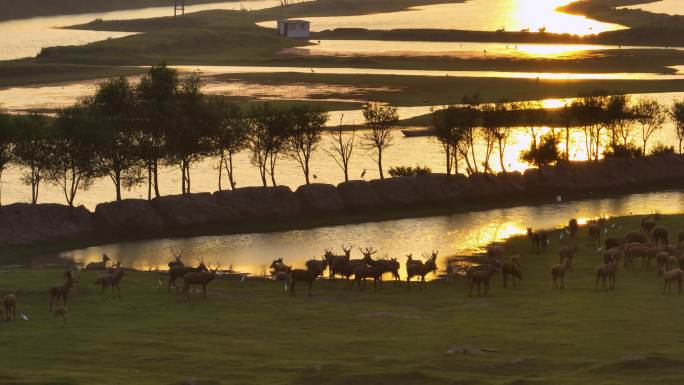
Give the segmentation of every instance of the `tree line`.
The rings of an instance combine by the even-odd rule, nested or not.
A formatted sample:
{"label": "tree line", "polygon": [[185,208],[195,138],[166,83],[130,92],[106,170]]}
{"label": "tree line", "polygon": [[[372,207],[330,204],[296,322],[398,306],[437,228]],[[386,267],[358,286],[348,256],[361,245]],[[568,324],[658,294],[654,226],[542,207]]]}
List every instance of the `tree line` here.
{"label": "tree line", "polygon": [[[633,101],[626,94],[609,95],[604,92],[595,92],[590,95],[580,97],[559,109],[544,109],[540,102],[511,103],[503,101],[492,104],[482,104],[478,95],[465,96],[461,104],[438,110],[433,113],[433,129],[435,137],[444,150],[447,174],[458,173],[461,168],[469,174],[483,172],[492,172],[492,156],[497,148],[501,170],[506,171],[504,156],[513,127],[525,127],[529,132],[532,142],[530,148],[520,154],[522,161],[538,166],[553,164],[570,159],[570,146],[573,131],[579,131],[583,136],[589,160],[597,161],[602,156],[608,157],[615,156],[623,157],[647,155],[648,143],[656,132],[662,130],[668,119],[674,123],[679,144],[678,151],[681,155],[684,138],[684,101],[676,101],[669,107],[651,98],[643,98]],[[651,153],[674,152],[674,148],[658,144]],[[551,131],[544,135],[539,135],[542,127],[551,127]],[[480,155],[475,148],[478,143],[484,145]],[[565,148],[560,148],[563,136]]]}
{"label": "tree line", "polygon": [[[160,65],[152,67],[136,85],[123,77],[107,80],[100,84],[94,94],[73,105],[58,111],[54,117],[39,114],[15,115],[0,112],[0,180],[5,169],[11,165],[21,166],[23,182],[31,187],[31,203],[38,203],[41,185],[46,182],[59,186],[68,205],[73,206],[78,191],[87,189],[98,178],[105,177],[112,181],[117,200],[122,200],[122,189],[147,184],[147,198],[160,197],[159,172],[162,166],[177,167],[181,173],[180,192],[189,195],[192,185],[191,166],[209,157],[218,159],[218,188],[223,190],[225,177],[230,188],[236,188],[233,159],[238,152],[249,151],[253,165],[258,169],[263,186],[276,185],[276,171],[279,160],[285,157],[292,159],[300,166],[305,182],[309,185],[311,176],[310,161],[322,138],[322,133],[328,120],[328,113],[316,106],[302,105],[278,108],[268,103],[261,104],[247,110],[220,97],[211,97],[202,93],[202,80],[196,75],[181,77],[176,70]],[[390,144],[390,126],[398,117],[394,108],[377,104],[369,104],[363,107],[371,133],[361,137],[361,145],[377,149],[377,163],[382,171],[382,150]],[[337,161],[343,171],[345,180],[349,180],[349,163],[355,144],[355,134],[348,138],[340,127],[333,134],[336,140],[326,152]]]}

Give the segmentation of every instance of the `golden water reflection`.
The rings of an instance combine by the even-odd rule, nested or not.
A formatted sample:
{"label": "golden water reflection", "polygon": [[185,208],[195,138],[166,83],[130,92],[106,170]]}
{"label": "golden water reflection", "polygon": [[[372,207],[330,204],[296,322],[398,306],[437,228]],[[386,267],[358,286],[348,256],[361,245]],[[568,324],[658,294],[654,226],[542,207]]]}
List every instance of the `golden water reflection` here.
{"label": "golden water reflection", "polygon": [[[303,17],[312,22],[312,30],[319,31],[338,28],[399,29],[452,29],[486,31],[503,29],[510,31],[528,30],[535,33],[543,27],[547,32],[583,35],[621,29],[625,27],[616,24],[604,23],[581,16],[567,14],[556,11],[558,7],[568,4],[574,0],[470,0],[462,3],[441,4],[417,7],[404,11],[353,16],[315,17]],[[273,21],[259,24],[268,27],[273,27]]]}
{"label": "golden water reflection", "polygon": [[[666,191],[656,193],[636,194],[623,197],[574,201],[471,212],[436,217],[408,219],[272,233],[198,237],[182,239],[166,239],[136,242],[128,242],[71,251],[60,254],[84,263],[99,260],[101,254],[106,253],[126,266],[141,269],[164,269],[172,256],[171,249],[183,249],[186,262],[195,264],[195,258],[203,257],[208,262],[220,262],[224,268],[232,266],[234,270],[257,275],[263,274],[272,260],[282,257],[288,263],[301,268],[306,260],[316,257],[320,258],[326,248],[334,248],[336,252],[341,252],[340,246],[343,242],[352,243],[360,247],[372,246],[379,251],[378,256],[397,257],[403,263],[407,254],[420,255],[431,250],[438,250],[440,257],[438,261],[440,270],[444,270],[447,257],[478,252],[484,245],[513,236],[524,234],[526,227],[553,228],[565,225],[570,218],[578,218],[580,223],[586,223],[587,219],[602,216],[614,216],[650,213],[654,208],[664,214],[684,212],[684,193],[677,191]],[[530,249],[514,250],[524,256],[530,253]],[[358,248],[353,251],[353,257],[359,257]],[[608,235],[619,230],[609,227]],[[561,239],[551,238],[554,244]]]}

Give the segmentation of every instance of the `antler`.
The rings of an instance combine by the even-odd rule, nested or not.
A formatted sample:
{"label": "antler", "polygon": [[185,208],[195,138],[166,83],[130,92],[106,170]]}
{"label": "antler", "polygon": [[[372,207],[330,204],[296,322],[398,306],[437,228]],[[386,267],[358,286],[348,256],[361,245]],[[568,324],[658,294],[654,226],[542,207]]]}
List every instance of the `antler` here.
{"label": "antler", "polygon": [[172,254],[173,257],[178,261],[182,258],[183,252],[183,250],[181,249],[171,248],[170,250]]}

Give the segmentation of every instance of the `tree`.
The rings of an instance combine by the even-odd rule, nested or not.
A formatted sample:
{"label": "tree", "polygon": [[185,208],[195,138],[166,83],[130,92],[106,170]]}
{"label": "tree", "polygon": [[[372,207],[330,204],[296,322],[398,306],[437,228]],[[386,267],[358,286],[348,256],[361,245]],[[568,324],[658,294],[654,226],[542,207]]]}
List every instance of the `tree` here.
{"label": "tree", "polygon": [[575,103],[570,104],[566,103],[559,112],[559,119],[561,124],[565,131],[565,148],[564,157],[566,161],[570,161],[570,153],[571,131],[574,123],[577,119],[577,104]]}
{"label": "tree", "polygon": [[375,149],[377,155],[375,160],[378,166],[380,179],[384,179],[382,160],[382,151],[391,145],[392,137],[392,127],[398,119],[397,109],[392,106],[384,105],[377,103],[368,103],[361,108],[366,121],[366,125],[369,131],[362,136],[364,146],[368,149]]}
{"label": "tree", "polygon": [[121,77],[117,79],[110,79],[100,84],[94,96],[86,102],[93,121],[97,142],[96,160],[98,168],[104,175],[108,175],[114,184],[117,202],[122,199],[121,188],[129,188],[143,181],[141,163],[136,145],[135,114],[137,110],[135,92],[126,78]]}
{"label": "tree", "polygon": [[283,152],[286,142],[286,136],[291,123],[291,115],[283,111],[274,109],[268,102],[255,109],[251,129],[248,140],[250,150],[252,151],[252,163],[259,168],[260,175],[262,180],[263,186],[267,187],[267,175],[269,175],[273,186],[276,186],[275,173],[278,157]]}
{"label": "tree", "polygon": [[555,164],[562,158],[558,147],[559,141],[557,137],[554,133],[550,132],[542,136],[538,144],[536,146],[533,142],[530,149],[521,153],[521,159],[526,162],[534,165],[538,167]]}
{"label": "tree", "polygon": [[16,131],[14,121],[11,115],[0,111],[0,203],[1,205],[2,187],[2,175],[4,171],[14,158],[14,144],[16,137]]}
{"label": "tree", "polygon": [[165,158],[165,140],[167,131],[173,128],[177,118],[176,98],[180,81],[176,70],[168,68],[165,64],[150,67],[150,71],[142,77],[136,88],[137,103],[138,131],[137,145],[139,152],[139,156],[145,164],[147,172],[148,194],[148,199],[152,198],[152,190],[156,198],[160,196],[158,177],[159,162]]}
{"label": "tree", "polygon": [[192,163],[200,161],[211,153],[214,131],[217,127],[215,111],[206,101],[201,89],[202,84],[200,78],[193,75],[181,80],[177,95],[177,106],[178,118],[172,130],[167,132],[166,139],[166,156],[168,163],[176,165],[180,170],[182,175],[181,182],[181,194],[189,194],[191,190],[191,177],[190,172]]}
{"label": "tree", "polygon": [[682,144],[684,140],[684,101],[678,101],[676,100],[670,108],[669,113],[670,118],[674,124],[676,129],[676,133],[678,138],[679,144],[679,154],[682,155]]}
{"label": "tree", "polygon": [[85,190],[92,185],[94,178],[99,176],[99,171],[93,161],[97,148],[97,140],[96,135],[93,131],[87,108],[82,105],[78,104],[60,111],[57,115],[49,142],[51,156],[49,161],[45,179],[59,186],[62,190],[68,205],[73,207],[76,195],[79,189]]}
{"label": "tree", "polygon": [[218,183],[219,192],[222,190],[222,176],[224,167],[227,173],[231,189],[236,189],[236,180],[234,174],[234,169],[233,156],[247,148],[247,144],[248,134],[251,129],[251,121],[243,116],[240,107],[234,104],[225,103],[222,99],[215,99],[211,102],[216,115],[216,126],[213,132],[213,142],[212,146],[214,154],[219,157]]}
{"label": "tree", "polygon": [[292,122],[287,138],[287,154],[299,164],[304,174],[306,184],[310,184],[310,160],[313,153],[319,144],[322,138],[321,134],[328,119],[328,113],[317,108],[313,108],[303,105],[293,107],[291,111],[292,118]]}
{"label": "tree", "polygon": [[605,126],[604,123],[605,110],[607,98],[599,92],[595,92],[591,95],[582,97],[576,104],[578,121],[582,125],[584,133],[587,156],[589,160],[598,160],[602,141],[602,131]]}
{"label": "tree", "polygon": [[337,164],[343,172],[345,182],[349,180],[349,166],[354,147],[355,137],[356,133],[352,130],[351,135],[348,135],[348,138],[345,138],[344,131],[342,125],[342,119],[341,117],[340,125],[332,131],[333,143],[330,149],[323,149]]}
{"label": "tree", "polygon": [[447,175],[450,175],[453,168],[455,174],[458,174],[458,154],[464,140],[463,124],[460,123],[464,118],[463,108],[452,106],[446,107],[448,108],[433,112],[433,123],[435,136],[445,150]]}
{"label": "tree", "polygon": [[667,109],[655,99],[640,99],[634,107],[634,112],[632,113],[636,116],[636,120],[640,125],[641,133],[641,138],[643,145],[642,154],[646,156],[647,150],[647,143],[653,133],[662,128],[667,118]]}
{"label": "tree", "polygon": [[36,114],[31,114],[24,116],[19,116],[15,117],[17,132],[14,151],[15,161],[18,165],[26,167],[28,171],[24,171],[22,178],[24,183],[31,186],[31,204],[37,204],[39,195],[40,185],[45,173],[48,169],[52,157],[50,145],[49,146],[50,127],[47,120],[44,116]]}

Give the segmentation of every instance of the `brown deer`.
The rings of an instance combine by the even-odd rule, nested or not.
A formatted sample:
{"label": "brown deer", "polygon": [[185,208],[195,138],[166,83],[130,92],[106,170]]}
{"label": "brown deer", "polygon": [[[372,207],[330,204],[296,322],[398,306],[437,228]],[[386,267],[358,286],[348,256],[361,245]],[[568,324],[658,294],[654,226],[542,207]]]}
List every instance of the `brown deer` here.
{"label": "brown deer", "polygon": [[217,277],[217,273],[220,266],[221,265],[217,264],[215,269],[209,269],[205,271],[196,271],[187,273],[183,277],[184,286],[183,287],[183,293],[185,294],[186,300],[190,300],[190,288],[195,285],[202,285],[203,298],[206,299],[207,297],[207,285],[211,282]]}
{"label": "brown deer", "polygon": [[579,248],[576,243],[571,246],[565,246],[560,248],[559,251],[559,262],[562,263],[564,259],[569,259],[571,264]]}
{"label": "brown deer", "polygon": [[656,223],[660,218],[660,214],[659,213],[655,213],[647,216],[641,219],[641,223],[640,232],[645,234],[650,233],[651,230],[655,227]]}
{"label": "brown deer", "polygon": [[[473,288],[477,285],[478,296],[486,295],[489,291],[491,278],[495,275],[499,268],[499,263],[495,260],[490,260],[485,269],[473,271],[468,275],[469,289],[469,297],[472,297]],[[482,290],[482,286],[484,286],[484,293]]]}
{"label": "brown deer", "polygon": [[187,274],[193,272],[204,272],[208,270],[202,259],[198,259],[199,263],[197,267],[185,266],[177,266],[169,269],[168,273],[169,275],[168,288],[169,293],[171,289],[172,284],[178,292],[178,287],[176,283],[176,280],[183,277]]}
{"label": "brown deer", "polygon": [[289,287],[289,296],[296,296],[295,286],[297,282],[306,282],[308,286],[308,296],[311,297],[312,295],[312,287],[313,283],[324,271],[327,266],[324,262],[324,264],[319,264],[311,265],[311,268],[303,269],[296,269],[292,270],[290,274]]}
{"label": "brown deer", "polygon": [[431,255],[424,254],[423,256],[426,260],[426,262],[418,261],[410,259],[407,263],[406,267],[407,273],[407,288],[410,289],[410,282],[413,277],[417,276],[421,277],[421,288],[423,288],[425,284],[425,276],[430,273],[436,272],[437,268],[436,262],[438,254],[438,251],[432,251]]}
{"label": "brown deer", "polygon": [[669,262],[670,256],[667,252],[663,251],[659,251],[656,255],[656,264],[657,276],[661,276],[666,272],[670,270]]}
{"label": "brown deer", "polygon": [[552,285],[552,289],[564,289],[564,280],[565,276],[568,271],[572,270],[571,263],[570,259],[566,259],[560,264],[555,265],[551,267]]}
{"label": "brown deer", "polygon": [[283,258],[280,258],[273,261],[269,268],[272,277],[275,277],[282,276],[283,273],[289,275],[290,271],[292,270],[290,266],[285,265],[283,261]]}
{"label": "brown deer", "polygon": [[2,302],[5,315],[5,320],[8,321],[12,320],[16,320],[16,314],[17,296],[16,291],[15,293],[6,295],[3,298]]}
{"label": "brown deer", "polygon": [[601,244],[601,234],[602,228],[600,224],[596,223],[590,223],[587,228],[590,244],[594,244],[599,245]]}
{"label": "brown deer", "polygon": [[[609,287],[611,291],[615,289],[617,263],[614,259],[610,259],[608,262],[601,265],[596,269],[596,274],[595,291],[598,292],[598,285],[600,280],[602,280],[603,290],[607,291]],[[608,280],[608,287],[606,284],[606,280]]]}
{"label": "brown deer", "polygon": [[541,251],[546,249],[548,242],[548,236],[547,232],[542,230],[540,231],[534,231],[531,227],[527,227],[527,234],[533,244],[533,248],[536,254],[540,254]]}
{"label": "brown deer", "polygon": [[64,274],[66,281],[63,285],[53,286],[50,290],[50,297],[49,312],[52,312],[54,303],[59,303],[60,298],[62,300],[65,307],[67,306],[67,300],[70,292],[74,284],[76,284],[78,281],[73,278],[71,271],[66,271]]}
{"label": "brown deer", "polygon": [[624,242],[625,244],[636,243],[648,243],[649,241],[648,237],[644,234],[637,232],[629,232],[625,237]]}
{"label": "brown deer", "polygon": [[662,246],[667,246],[668,244],[668,232],[664,227],[660,226],[656,226],[652,228],[650,232],[652,241],[656,246],[660,246],[662,242]]}
{"label": "brown deer", "polygon": [[65,323],[67,322],[67,316],[68,310],[66,306],[62,305],[57,305],[55,308],[53,313],[55,318],[60,319]]}
{"label": "brown deer", "polygon": [[681,269],[675,269],[665,273],[663,276],[664,278],[664,285],[663,294],[666,294],[666,292],[670,292],[671,288],[671,284],[676,282],[678,286],[678,293],[682,294],[682,279],[683,273]]}
{"label": "brown deer", "polygon": [[502,263],[501,266],[503,285],[504,288],[507,288],[508,280],[510,276],[512,281],[512,285],[515,289],[516,279],[522,280],[520,257],[516,255],[510,258]]}
{"label": "brown deer", "polygon": [[171,252],[174,258],[174,260],[169,262],[168,264],[169,270],[174,268],[177,267],[184,267],[185,265],[183,261],[182,260],[181,261],[183,252],[180,250],[171,249]]}
{"label": "brown deer", "polygon": [[343,265],[347,263],[351,260],[351,252],[354,245],[350,245],[347,249],[343,243],[342,248],[344,252],[344,255],[334,255],[331,249],[325,249],[324,259],[328,262],[329,273],[329,277],[332,279],[335,275],[336,266]]}
{"label": "brown deer", "polygon": [[503,260],[506,256],[506,251],[505,246],[497,244],[493,244],[495,245],[490,245],[486,247],[486,253],[488,258],[490,259],[494,259]]}
{"label": "brown deer", "polygon": [[102,257],[102,261],[100,262],[92,262],[87,264],[85,268],[87,270],[106,270],[108,266],[107,266],[109,261],[112,260],[106,255],[108,254],[103,254]]}
{"label": "brown deer", "polygon": [[110,270],[108,274],[101,276],[96,279],[95,284],[101,286],[102,290],[102,295],[104,295],[106,300],[108,297],[108,291],[110,287],[113,293],[114,289],[118,290],[117,291],[118,298],[121,299],[121,291],[119,283],[125,274],[124,270],[120,268],[114,270]]}
{"label": "brown deer", "polygon": [[[380,282],[380,287],[382,287],[382,275],[386,272],[388,272],[388,265],[382,261],[377,261],[372,259],[372,255],[376,253],[371,247],[361,251],[364,256],[364,264],[356,266],[354,270],[354,280],[351,282],[350,291],[356,283],[361,292],[365,287],[365,282],[367,278],[373,278],[373,288],[375,292],[377,290],[378,282]],[[362,280],[364,288],[361,285]]]}
{"label": "brown deer", "polygon": [[620,247],[624,244],[625,240],[624,238],[616,237],[607,237],[604,242],[605,246],[605,250],[608,250],[614,248]]}
{"label": "brown deer", "polygon": [[574,219],[574,218],[569,221],[568,226],[568,231],[572,240],[576,240],[577,239],[578,231],[579,227],[577,219]]}

